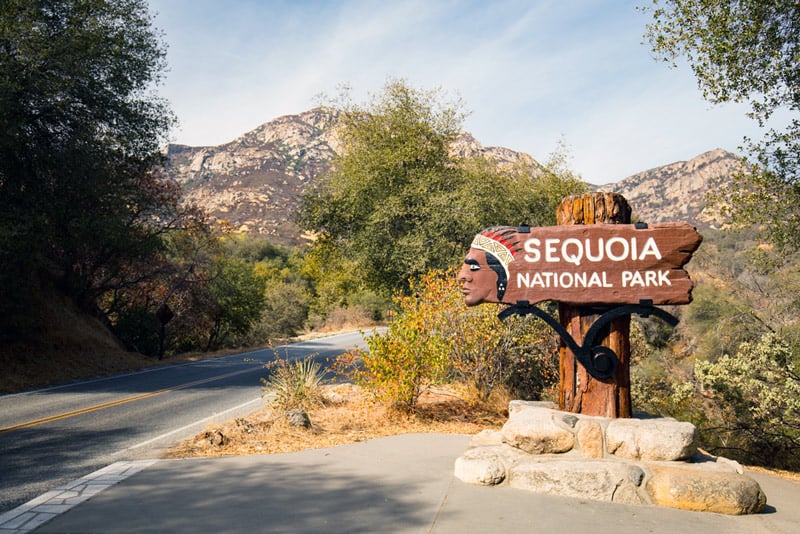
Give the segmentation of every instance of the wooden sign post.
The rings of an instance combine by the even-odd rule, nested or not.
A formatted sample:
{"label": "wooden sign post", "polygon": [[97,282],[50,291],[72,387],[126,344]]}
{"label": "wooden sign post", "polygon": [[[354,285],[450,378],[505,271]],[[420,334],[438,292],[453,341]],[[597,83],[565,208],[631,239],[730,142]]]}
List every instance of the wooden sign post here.
{"label": "wooden sign post", "polygon": [[[632,416],[632,404],[630,390],[630,314],[612,321],[599,344],[613,350],[620,362],[612,378],[605,380],[596,379],[589,374],[584,367],[579,365],[572,351],[562,342],[559,351],[559,407],[569,412],[608,417],[622,417],[627,418]],[[570,197],[563,200],[556,211],[557,225],[616,224],[630,224],[631,208],[622,195],[597,193]],[[582,340],[591,326],[599,319],[599,315],[586,307],[559,302],[559,322],[575,340]]]}
{"label": "wooden sign post", "polygon": [[[631,313],[655,314],[663,318],[675,319],[654,305],[690,303],[693,284],[683,267],[703,240],[693,227],[685,223],[629,224],[631,209],[623,196],[613,193],[591,193],[566,198],[557,210],[558,227],[499,226],[487,229],[475,236],[459,276],[467,306],[488,302],[510,304],[500,317],[511,313],[536,314],[550,324],[561,336],[559,406],[566,411],[610,417],[631,417],[629,327]],[[559,322],[532,305],[547,300],[559,302]]]}

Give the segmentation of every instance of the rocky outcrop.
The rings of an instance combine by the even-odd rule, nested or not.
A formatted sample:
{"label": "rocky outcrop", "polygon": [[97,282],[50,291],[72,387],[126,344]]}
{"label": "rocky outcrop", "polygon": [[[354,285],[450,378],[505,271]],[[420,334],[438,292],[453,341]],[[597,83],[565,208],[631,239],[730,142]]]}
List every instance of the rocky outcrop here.
{"label": "rocky outcrop", "polygon": [[535,176],[542,172],[542,167],[533,157],[528,154],[501,147],[485,147],[478,142],[470,133],[462,131],[451,145],[450,150],[450,154],[458,158],[462,158],[481,157],[493,162],[500,168],[506,169],[517,168],[529,173],[530,175]]}
{"label": "rocky outcrop", "polygon": [[616,192],[622,194],[628,201],[632,208],[634,218],[643,222],[652,223],[668,221],[684,221],[698,227],[706,226],[717,222],[707,208],[706,194],[719,184],[729,181],[732,174],[742,170],[742,161],[740,157],[721,149],[717,149],[699,155],[687,161],[680,161],[641,172],[617,182],[595,187],[600,191]]}
{"label": "rocky outcrop", "polygon": [[766,497],[757,482],[746,476],[736,462],[699,453],[695,445],[696,431],[694,425],[669,418],[649,418],[617,419],[587,416],[560,411],[551,403],[534,403],[514,401],[509,406],[509,419],[500,432],[484,431],[473,438],[469,449],[455,462],[455,476],[464,482],[482,485],[504,485],[533,492],[619,503],[649,505],[736,515],[758,513],[766,503]]}
{"label": "rocky outcrop", "polygon": [[[223,145],[199,147],[172,145],[166,147],[166,174],[182,185],[185,201],[203,208],[213,220],[227,223],[233,231],[267,236],[276,243],[294,245],[304,242],[294,216],[299,205],[302,193],[330,169],[331,162],[341,149],[336,130],[338,112],[329,108],[320,107],[299,114],[279,117]],[[644,222],[683,221],[701,228],[714,222],[706,209],[706,193],[720,181],[726,181],[742,164],[734,154],[718,149],[700,155],[690,160],[678,162],[642,172],[617,182],[595,189],[621,193],[632,207],[634,217]],[[529,154],[501,147],[483,147],[469,132],[461,132],[450,148],[452,155],[464,158],[483,157],[500,167],[520,169],[534,177],[542,172],[542,166]]]}
{"label": "rocky outcrop", "polygon": [[[303,242],[300,228],[296,225],[294,215],[300,203],[303,191],[329,170],[331,162],[341,149],[336,130],[338,114],[334,109],[319,107],[300,114],[283,116],[266,123],[230,142],[219,146],[193,147],[182,145],[168,145],[165,150],[167,161],[164,172],[182,186],[185,201],[203,208],[213,220],[226,223],[236,232],[263,235],[280,244],[297,245]],[[534,175],[540,171],[540,166],[530,155],[499,147],[484,147],[467,132],[461,132],[451,147],[451,152],[460,157],[483,157],[503,168],[520,168]]]}
{"label": "rocky outcrop", "polygon": [[209,147],[191,147],[180,145],[169,145],[166,150],[167,160],[166,173],[183,187],[184,201],[200,206],[215,220],[229,224],[234,231],[269,236],[277,243],[295,245],[301,242],[301,232],[294,220],[294,213],[299,205],[301,195],[306,186],[328,170],[331,160],[339,148],[335,130],[337,114],[331,109],[317,108],[301,114],[280,117],[257,128],[224,145]]}

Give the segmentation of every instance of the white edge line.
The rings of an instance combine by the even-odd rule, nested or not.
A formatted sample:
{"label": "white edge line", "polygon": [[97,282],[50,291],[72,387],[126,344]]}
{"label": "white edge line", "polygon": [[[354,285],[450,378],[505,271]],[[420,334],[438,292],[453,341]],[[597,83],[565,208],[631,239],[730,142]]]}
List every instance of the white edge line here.
{"label": "white edge line", "polygon": [[263,401],[263,396],[246,402],[210,416],[196,421],[179,428],[173,430],[132,446],[128,447],[123,450],[133,450],[163,439],[172,435],[186,430],[194,426],[202,424],[231,412],[238,410],[250,404]]}
{"label": "white edge line", "polygon": [[[178,368],[197,364],[208,360],[208,359],[180,363],[161,365],[156,365],[133,371],[71,382],[67,382],[55,385],[37,389],[5,394],[0,394],[0,398],[9,398],[67,388],[87,384],[105,381],[172,368]],[[340,335],[350,335],[358,332],[362,334],[362,338],[372,334],[372,331],[378,331],[385,330],[385,327],[377,327],[369,331],[365,330],[363,331],[358,330],[343,332],[308,340],[291,343],[274,347],[255,348],[241,353],[231,354],[211,359],[218,359],[253,356],[264,351],[270,351],[274,353],[282,349],[286,350],[292,346],[316,343],[327,338],[334,337]]]}
{"label": "white edge line", "polygon": [[116,462],[83,477],[58,487],[30,500],[26,503],[4,513],[0,514],[0,531],[17,534],[23,534],[31,531],[81,503],[123,480],[156,463],[157,459]]}

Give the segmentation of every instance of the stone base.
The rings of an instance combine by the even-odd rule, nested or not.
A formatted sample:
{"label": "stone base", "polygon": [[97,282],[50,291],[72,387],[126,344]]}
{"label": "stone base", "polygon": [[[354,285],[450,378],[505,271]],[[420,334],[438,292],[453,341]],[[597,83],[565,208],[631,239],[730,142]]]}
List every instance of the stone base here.
{"label": "stone base", "polygon": [[695,426],[669,418],[638,417],[630,419],[616,419],[588,416],[560,411],[551,403],[512,401],[509,407],[509,419],[500,432],[484,431],[472,438],[469,449],[455,462],[455,476],[466,483],[485,485],[504,485],[533,492],[619,503],[653,505],[689,510],[737,515],[757,513],[766,505],[766,497],[756,481],[746,476],[738,463],[721,457],[713,457],[697,451]]}

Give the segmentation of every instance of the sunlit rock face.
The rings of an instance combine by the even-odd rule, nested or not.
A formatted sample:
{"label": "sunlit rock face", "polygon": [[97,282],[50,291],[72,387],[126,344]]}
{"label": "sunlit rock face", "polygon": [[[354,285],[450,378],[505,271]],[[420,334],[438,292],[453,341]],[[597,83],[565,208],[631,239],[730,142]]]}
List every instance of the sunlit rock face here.
{"label": "sunlit rock face", "polygon": [[740,157],[721,149],[716,149],[697,156],[687,161],[680,161],[641,172],[617,182],[599,186],[597,190],[621,193],[629,203],[636,219],[649,223],[672,221],[685,221],[699,228],[720,223],[707,205],[706,194],[720,184],[729,182],[733,174],[742,170],[742,162]]}
{"label": "sunlit rock face", "polygon": [[[276,244],[299,245],[312,236],[304,236],[294,220],[304,190],[327,173],[333,159],[341,149],[336,128],[338,113],[330,108],[319,107],[299,114],[278,117],[227,143],[216,146],[169,145],[164,149],[167,160],[164,172],[182,186],[185,201],[203,208],[213,220],[226,225],[233,231],[265,236]],[[647,222],[682,221],[701,227],[712,221],[706,210],[705,192],[718,180],[727,181],[739,164],[738,157],[722,150],[713,150],[687,161],[674,163],[643,172],[598,189],[621,193],[630,203],[638,220]],[[468,132],[461,132],[451,146],[451,153],[458,157],[482,157],[502,168],[524,169],[533,179],[542,173],[542,166],[529,154],[502,147],[485,147]]]}

